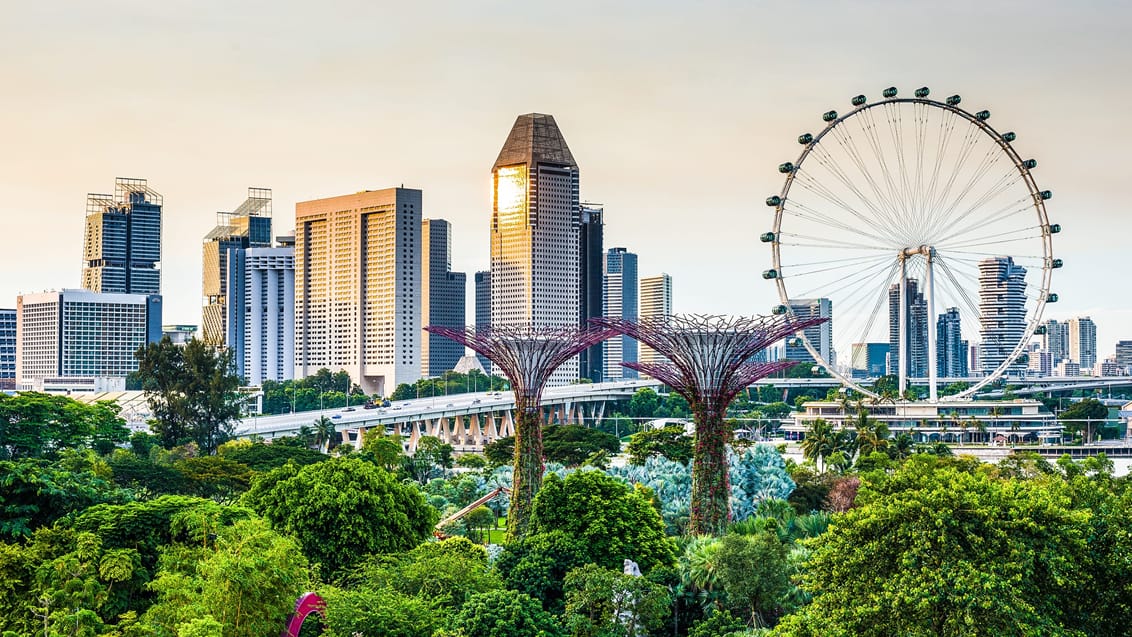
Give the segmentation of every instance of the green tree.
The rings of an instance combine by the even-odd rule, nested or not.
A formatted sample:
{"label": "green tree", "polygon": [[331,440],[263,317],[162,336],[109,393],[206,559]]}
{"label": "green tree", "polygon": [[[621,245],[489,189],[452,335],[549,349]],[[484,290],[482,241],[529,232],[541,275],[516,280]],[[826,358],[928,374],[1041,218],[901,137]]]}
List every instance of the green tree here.
{"label": "green tree", "polygon": [[95,473],[95,468],[89,458],[80,456],[78,460],[83,466],[72,469],[42,460],[27,459],[14,461],[0,461],[0,540],[9,540],[29,535],[35,529],[49,525],[67,515],[101,503],[120,503],[129,499],[129,493],[117,487],[104,477]]}
{"label": "green tree", "polygon": [[759,627],[771,624],[791,589],[786,547],[772,530],[752,535],[727,534],[722,539],[715,557],[717,579],[728,599],[732,609],[739,617],[745,617],[750,626]]}
{"label": "green tree", "polygon": [[228,448],[222,445],[219,451],[220,456],[229,460],[240,463],[257,472],[266,472],[292,462],[300,466],[317,463],[327,459],[326,455],[310,449],[285,445],[275,442],[271,444],[257,443]]}
{"label": "green tree", "polygon": [[409,477],[423,485],[433,478],[441,476],[444,470],[453,467],[453,446],[443,442],[438,438],[433,436],[422,436],[418,441],[416,449],[412,456],[406,457],[403,461],[404,468]]}
{"label": "green tree", "polygon": [[335,423],[332,419],[323,415],[316,419],[313,424],[314,444],[324,453],[328,452],[331,447],[336,446],[337,431]]}
{"label": "green tree", "polygon": [[664,522],[648,498],[603,472],[590,470],[571,473],[564,480],[553,474],[548,475],[534,503],[529,531],[534,534],[553,531],[561,531],[580,541],[587,547],[588,561],[609,568],[619,568],[625,559],[632,559],[646,572],[654,566],[675,563],[675,545],[665,534]]}
{"label": "green tree", "polygon": [[649,457],[662,456],[677,462],[686,463],[691,460],[693,453],[693,436],[687,435],[684,426],[676,424],[653,429],[645,429],[632,435],[626,449],[631,464],[638,465],[643,465]]}
{"label": "green tree", "polygon": [[1096,429],[1103,426],[1107,422],[1108,414],[1108,408],[1097,399],[1087,398],[1073,404],[1058,415],[1067,432],[1073,433],[1081,430],[1085,443],[1093,441],[1093,434]]}
{"label": "green tree", "polygon": [[492,591],[474,596],[464,605],[453,621],[453,627],[461,637],[559,637],[564,634],[556,619],[541,608],[538,601],[526,595],[509,591]]}
{"label": "green tree", "polygon": [[60,450],[69,449],[92,448],[102,454],[109,453],[115,445],[127,441],[129,434],[124,422],[118,415],[119,408],[112,402],[103,401],[92,404],[83,403],[68,397],[31,392],[24,392],[14,395],[0,393],[0,460],[49,457],[54,457]]}
{"label": "green tree", "polygon": [[635,419],[648,419],[655,418],[658,409],[661,403],[661,399],[653,389],[646,387],[637,390],[630,399],[628,407],[628,415]]}
{"label": "green tree", "polygon": [[643,577],[629,575],[593,564],[589,564],[567,573],[564,584],[566,600],[565,613],[565,626],[573,637],[634,637],[660,628],[670,613],[671,599],[666,588]]}
{"label": "green tree", "polygon": [[243,464],[226,457],[216,456],[193,457],[177,461],[173,466],[185,477],[191,494],[213,499],[221,503],[232,503],[249,488],[252,472],[250,468]]}
{"label": "green tree", "polygon": [[363,443],[361,456],[372,462],[386,471],[393,473],[399,471],[403,466],[405,457],[400,434],[386,434],[383,428],[377,427],[366,431],[363,435]]}
{"label": "green tree", "polygon": [[594,453],[603,450],[614,454],[620,452],[620,441],[613,435],[599,430],[577,425],[552,425],[544,428],[544,458],[549,462],[559,463],[571,467],[580,465]]}
{"label": "green tree", "polygon": [[394,475],[359,458],[341,457],[300,468],[290,465],[274,470],[256,481],[245,497],[250,506],[270,521],[273,527],[296,538],[311,561],[322,565],[325,573],[332,574],[347,568],[366,554],[406,551],[423,542],[432,531],[438,517],[436,510],[427,504],[415,485],[400,483]]}
{"label": "green tree", "polygon": [[329,635],[346,637],[352,635],[369,635],[387,637],[430,637],[445,624],[443,615],[435,604],[427,599],[405,594],[391,588],[362,586],[357,588],[322,587],[319,592],[326,602],[326,624]]}
{"label": "green tree", "polygon": [[184,346],[175,345],[167,337],[157,343],[151,343],[139,349],[135,355],[139,363],[138,373],[155,419],[153,429],[167,449],[191,441],[197,444],[203,454],[211,454],[230,434],[235,421],[239,416],[243,398],[238,391],[242,381],[235,374],[231,351],[217,349],[196,338]]}
{"label": "green tree", "polygon": [[503,578],[507,588],[530,596],[540,602],[544,608],[552,612],[561,612],[563,608],[563,584],[566,574],[573,569],[590,562],[588,549],[582,541],[562,531],[552,531],[544,533],[529,534],[507,544],[497,559],[495,565]]}

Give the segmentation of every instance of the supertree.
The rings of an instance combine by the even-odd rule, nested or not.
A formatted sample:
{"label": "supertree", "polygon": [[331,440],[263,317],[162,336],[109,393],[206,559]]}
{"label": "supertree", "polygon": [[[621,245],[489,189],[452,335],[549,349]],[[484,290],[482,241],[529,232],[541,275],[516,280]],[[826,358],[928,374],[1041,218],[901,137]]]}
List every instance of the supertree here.
{"label": "supertree", "polygon": [[692,412],[696,428],[693,458],[690,528],[695,534],[715,534],[720,532],[728,520],[728,500],[729,492],[726,447],[731,432],[725,421],[726,409],[737,394],[756,381],[794,365],[793,361],[754,362],[755,355],[780,339],[825,321],[821,318],[799,320],[783,315],[768,317],[726,317],[711,315],[676,315],[675,316],[635,319],[591,318],[592,323],[632,337],[659,353],[664,359],[657,362],[623,364],[664,383],[687,400]]}
{"label": "supertree", "polygon": [[425,330],[447,337],[484,356],[493,362],[510,382],[515,398],[515,444],[513,482],[508,519],[508,536],[514,538],[521,536],[526,528],[533,500],[542,483],[543,457],[541,404],[542,393],[553,372],[564,363],[584,350],[612,336],[616,332],[601,326],[556,326],[550,327],[501,325],[488,328],[428,326]]}

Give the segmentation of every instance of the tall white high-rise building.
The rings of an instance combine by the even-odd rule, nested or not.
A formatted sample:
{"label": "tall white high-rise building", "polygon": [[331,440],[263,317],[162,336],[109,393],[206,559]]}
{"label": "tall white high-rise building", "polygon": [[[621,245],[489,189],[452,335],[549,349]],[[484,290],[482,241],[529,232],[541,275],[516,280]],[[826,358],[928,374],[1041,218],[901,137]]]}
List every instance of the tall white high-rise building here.
{"label": "tall white high-rise building", "polygon": [[241,305],[244,309],[240,348],[239,371],[250,385],[259,385],[266,380],[281,381],[294,378],[295,364],[295,283],[294,246],[292,237],[281,238],[281,246],[242,249],[238,251],[243,278],[243,301]]}
{"label": "tall white high-rise building", "polygon": [[[608,250],[604,255],[603,278],[603,301],[604,315],[608,318],[636,320],[639,312],[637,255],[622,248],[614,248]],[[616,380],[624,378],[638,378],[636,371],[623,367],[622,363],[638,361],[638,342],[629,336],[615,336],[604,342],[603,380]]]}
{"label": "tall white high-rise building", "polygon": [[1042,349],[1049,354],[1054,364],[1063,360],[1068,359],[1070,355],[1069,342],[1069,327],[1068,323],[1051,319],[1045,322],[1043,326],[1045,332],[1042,336]]}
{"label": "tall white high-rise building", "polygon": [[28,389],[42,386],[46,380],[123,378],[139,368],[135,353],[140,347],[162,338],[160,295],[108,293],[69,289],[60,291],[21,295],[17,298],[16,379],[18,385]]}
{"label": "tall white high-rise building", "polygon": [[1076,363],[1083,370],[1092,370],[1097,361],[1096,338],[1096,326],[1090,317],[1079,317],[1068,320],[1069,342],[1069,359]]}
{"label": "tall white high-rise building", "polygon": [[413,383],[420,378],[421,290],[421,250],[422,194],[419,189],[391,188],[296,203],[295,236],[295,375],[301,379],[324,367],[332,371],[343,370],[368,394],[390,395],[399,383]]}
{"label": "tall white high-rise building", "polygon": [[244,353],[242,349],[242,336],[247,309],[243,306],[245,274],[240,270],[245,257],[240,252],[248,248],[266,248],[271,246],[272,219],[271,214],[272,195],[269,188],[249,188],[247,198],[234,212],[217,212],[217,225],[205,236],[202,248],[203,259],[202,278],[203,305],[202,314],[202,338],[210,344],[227,348],[233,352],[238,364],[242,364]]}
{"label": "tall white high-rise building", "polygon": [[[1003,364],[1026,333],[1025,281],[1026,269],[1014,263],[1012,257],[994,257],[979,261],[979,291],[980,331],[981,339],[979,361],[983,374],[989,374]],[[1027,366],[1017,360],[1008,371],[1015,373],[1021,372]]]}
{"label": "tall white high-rise building", "polygon": [[[652,319],[668,317],[672,315],[672,279],[670,275],[663,273],[656,276],[641,278],[639,282],[639,299],[638,314],[640,319]],[[648,346],[640,344],[638,356],[640,364],[660,362],[665,358]]]}
{"label": "tall white high-rise building", "polygon": [[[580,312],[579,169],[552,115],[532,113],[519,116],[505,142],[493,167],[493,207],[491,225],[491,321],[493,326],[516,325],[554,326],[578,325]],[[579,378],[579,359],[574,358],[558,368],[550,380],[550,385],[563,385]]]}

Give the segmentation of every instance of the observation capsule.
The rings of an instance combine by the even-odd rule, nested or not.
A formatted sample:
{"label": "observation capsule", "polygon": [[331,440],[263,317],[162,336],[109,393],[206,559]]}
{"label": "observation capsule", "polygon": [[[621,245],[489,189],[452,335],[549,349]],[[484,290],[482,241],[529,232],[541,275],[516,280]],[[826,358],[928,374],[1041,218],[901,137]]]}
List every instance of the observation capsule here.
{"label": "observation capsule", "polygon": [[1063,259],[1053,259],[1050,264],[1052,269],[1059,269],[1063,267]]}
{"label": "observation capsule", "polygon": [[772,308],[772,314],[777,315],[782,315],[786,314],[788,309],[785,305],[777,305]]}
{"label": "observation capsule", "polygon": [[1022,162],[1023,167],[1028,169],[1032,169],[1036,168],[1037,164],[1036,159],[1027,159]]}
{"label": "observation capsule", "polygon": [[1049,227],[1049,232],[1052,234],[1056,234],[1061,232],[1061,228],[1060,224],[1050,224]]}
{"label": "observation capsule", "polygon": [[809,133],[801,134],[797,139],[798,143],[803,145],[810,144],[813,140],[813,135]]}
{"label": "observation capsule", "polygon": [[1058,302],[1059,298],[1056,293],[1048,293],[1046,296],[1046,303],[1054,303]]}
{"label": "observation capsule", "polygon": [[918,98],[925,98],[929,95],[930,91],[928,87],[922,87],[915,90],[915,96]]}
{"label": "observation capsule", "polygon": [[797,347],[802,345],[802,340],[797,337],[793,337],[787,340],[787,344],[791,346]]}
{"label": "observation capsule", "polygon": [[837,119],[838,114],[834,109],[823,114],[822,117],[823,121],[829,122]]}
{"label": "observation capsule", "polygon": [[767,232],[760,235],[760,240],[764,243],[770,243],[775,241],[776,237],[775,232]]}
{"label": "observation capsule", "polygon": [[1004,141],[1009,142],[1013,142],[1016,138],[1016,134],[1013,132],[1007,132],[1002,135]]}
{"label": "observation capsule", "polygon": [[885,89],[882,93],[883,97],[888,98],[892,98],[896,97],[898,92],[896,87],[890,87]]}
{"label": "observation capsule", "polygon": [[779,165],[778,169],[780,173],[786,174],[794,171],[794,165],[790,162],[786,162]]}
{"label": "observation capsule", "polygon": [[1047,333],[1046,326],[1044,325],[1039,325],[1035,330],[1035,335],[1043,335]]}
{"label": "observation capsule", "polygon": [[976,113],[975,117],[981,121],[989,120],[990,114],[989,110],[984,110]]}
{"label": "observation capsule", "polygon": [[1048,190],[1039,191],[1039,195],[1042,200],[1048,200],[1052,198],[1052,191]]}
{"label": "observation capsule", "polygon": [[779,206],[782,202],[781,197],[775,195],[767,198],[765,202],[768,207],[775,207]]}
{"label": "observation capsule", "polygon": [[770,269],[765,271],[764,271],[762,275],[764,279],[769,280],[778,279],[778,271],[774,269]]}
{"label": "observation capsule", "polygon": [[851,102],[853,106],[860,106],[866,103],[867,99],[865,95],[858,95],[852,98]]}
{"label": "observation capsule", "polygon": [[947,97],[945,102],[949,105],[954,106],[958,105],[961,101],[961,96],[957,94]]}

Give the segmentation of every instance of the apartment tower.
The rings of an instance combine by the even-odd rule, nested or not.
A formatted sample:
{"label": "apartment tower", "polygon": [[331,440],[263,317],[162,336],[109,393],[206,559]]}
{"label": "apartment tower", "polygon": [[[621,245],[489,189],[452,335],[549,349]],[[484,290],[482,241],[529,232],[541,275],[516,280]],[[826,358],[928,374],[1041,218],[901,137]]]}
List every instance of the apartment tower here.
{"label": "apartment tower", "polygon": [[[1005,362],[1022,339],[1026,331],[1025,268],[1015,264],[1011,257],[993,257],[979,261],[979,303],[981,339],[979,361],[983,375],[991,373]],[[1009,373],[1019,373],[1027,367],[1017,360],[1009,368]]]}
{"label": "apartment tower", "polygon": [[[663,319],[672,315],[672,279],[670,275],[662,273],[656,276],[641,278],[639,284],[639,301],[638,312],[640,320],[651,319]],[[640,344],[638,355],[640,364],[661,362],[665,358],[648,346]]]}

